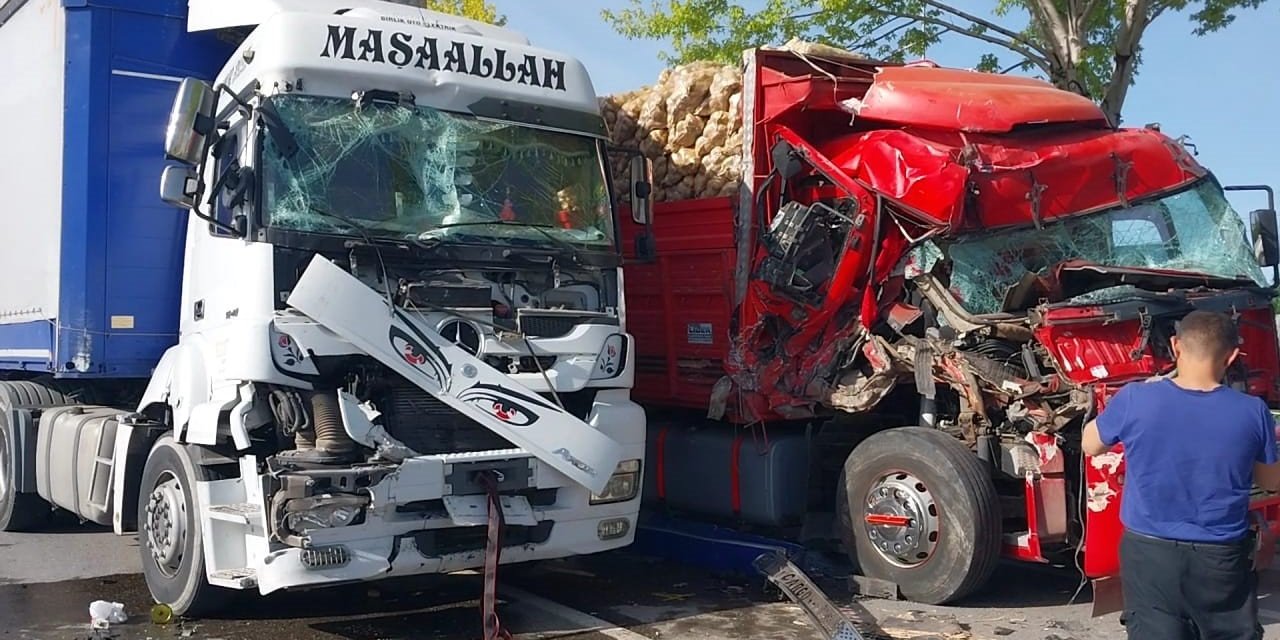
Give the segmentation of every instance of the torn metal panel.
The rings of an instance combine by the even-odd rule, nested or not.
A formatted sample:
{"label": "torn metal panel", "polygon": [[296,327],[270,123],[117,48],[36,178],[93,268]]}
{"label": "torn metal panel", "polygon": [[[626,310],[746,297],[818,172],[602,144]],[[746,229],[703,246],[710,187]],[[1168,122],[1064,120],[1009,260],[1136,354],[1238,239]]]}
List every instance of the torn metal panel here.
{"label": "torn metal panel", "polygon": [[900,373],[891,370],[883,372],[868,374],[857,372],[845,374],[824,400],[827,405],[835,409],[852,413],[867,411],[875,407],[898,383]]}
{"label": "torn metal panel", "polygon": [[1107,474],[1116,474],[1124,457],[1122,453],[1114,451],[1091,457],[1090,462],[1091,466]]}
{"label": "torn metal panel", "polygon": [[389,434],[383,426],[372,422],[381,414],[367,403],[362,404],[353,396],[345,391],[339,391],[339,408],[346,432],[355,442],[375,450],[376,458],[398,463],[417,456],[421,454],[415,451]]}
{"label": "torn metal panel", "polygon": [[1118,494],[1116,489],[1106,482],[1097,482],[1089,484],[1087,489],[1086,498],[1087,508],[1093,512],[1101,512],[1106,510],[1110,505],[1112,501]]}
{"label": "torn metal panel", "polygon": [[[954,232],[1032,225],[1037,218],[1042,224],[1142,200],[1152,193],[1186,186],[1207,174],[1200,166],[1187,166],[1160,133],[1146,130],[1076,130],[1015,139],[978,134],[895,129],[846,134],[816,145],[846,175],[904,206],[919,222]],[[1112,153],[1133,159],[1121,192],[1117,191]]]}
{"label": "torn metal panel", "polygon": [[1083,564],[1086,575],[1093,577],[1115,575],[1119,568],[1118,542],[1123,531],[1123,525],[1120,519],[1121,503],[1125,473],[1125,463],[1122,449],[1118,447],[1102,456],[1086,456],[1084,460],[1083,490],[1086,508],[1082,514],[1085,528],[1085,551]]}

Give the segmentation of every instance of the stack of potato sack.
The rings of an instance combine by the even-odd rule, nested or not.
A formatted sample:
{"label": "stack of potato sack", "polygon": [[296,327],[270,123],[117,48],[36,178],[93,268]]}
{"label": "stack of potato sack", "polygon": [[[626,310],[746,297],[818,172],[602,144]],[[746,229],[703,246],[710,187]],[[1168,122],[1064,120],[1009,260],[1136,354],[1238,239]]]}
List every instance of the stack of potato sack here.
{"label": "stack of potato sack", "polygon": [[[654,198],[656,202],[736,195],[739,181],[743,138],[742,121],[742,72],[738,66],[707,62],[695,62],[663,71],[656,84],[634,91],[602,98],[601,105],[614,145],[638,149],[654,162]],[[619,163],[614,178],[616,194],[629,194],[625,163]]]}

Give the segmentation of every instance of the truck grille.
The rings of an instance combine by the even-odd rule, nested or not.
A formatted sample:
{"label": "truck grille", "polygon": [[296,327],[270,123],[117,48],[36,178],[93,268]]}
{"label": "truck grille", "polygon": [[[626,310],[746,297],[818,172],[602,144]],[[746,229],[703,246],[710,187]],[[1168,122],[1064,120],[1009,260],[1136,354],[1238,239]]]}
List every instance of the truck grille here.
{"label": "truck grille", "polygon": [[[479,551],[485,549],[487,542],[487,528],[476,526],[421,531],[413,535],[419,552],[423,557],[432,558],[450,554]],[[502,527],[501,536],[503,548],[512,548],[532,544],[545,543],[549,538],[555,523],[547,519],[534,526],[525,526],[507,525]]]}
{"label": "truck grille", "polygon": [[510,449],[518,447],[475,421],[463,415],[416,386],[406,383],[396,385],[387,391],[377,406],[382,413],[382,423],[391,436],[422,455]]}
{"label": "truck grille", "polygon": [[545,316],[521,314],[519,318],[519,327],[522,333],[529,337],[555,338],[566,335],[583,322],[582,318],[570,316]]}

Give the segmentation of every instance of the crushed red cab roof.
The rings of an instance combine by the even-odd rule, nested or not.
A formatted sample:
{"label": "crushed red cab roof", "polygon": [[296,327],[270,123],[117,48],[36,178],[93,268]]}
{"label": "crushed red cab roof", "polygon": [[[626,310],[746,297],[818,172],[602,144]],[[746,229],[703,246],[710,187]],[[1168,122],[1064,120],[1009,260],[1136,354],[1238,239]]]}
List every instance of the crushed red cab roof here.
{"label": "crushed red cab roof", "polygon": [[1068,123],[1105,127],[1109,125],[1103,111],[1088,98],[1058,89],[1048,83],[1035,79],[937,67],[930,64],[880,68],[864,97],[847,99],[843,106],[859,117],[909,126],[974,132],[997,133],[1009,132],[1019,126],[1033,124]]}

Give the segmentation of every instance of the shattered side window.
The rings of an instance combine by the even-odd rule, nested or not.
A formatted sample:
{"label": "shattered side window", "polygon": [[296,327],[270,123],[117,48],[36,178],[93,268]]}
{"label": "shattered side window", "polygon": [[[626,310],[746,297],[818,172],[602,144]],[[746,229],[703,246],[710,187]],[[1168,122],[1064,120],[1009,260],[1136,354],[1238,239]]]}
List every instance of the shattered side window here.
{"label": "shattered side window", "polygon": [[[324,233],[351,233],[349,219],[371,234],[404,239],[450,225],[480,222],[517,222],[546,228],[571,242],[612,245],[614,233],[602,163],[596,143],[590,138],[486,121],[424,107],[410,108],[392,105],[374,105],[359,109],[348,99],[301,96],[277,96],[271,100],[284,125],[299,144],[297,153],[287,159],[268,135],[263,159],[265,219],[273,227]],[[531,243],[547,242],[546,234],[513,225],[468,226],[464,234],[481,239],[520,240]]]}
{"label": "shattered side window", "polygon": [[1061,221],[1036,229],[1006,231],[958,239],[941,245],[952,264],[950,288],[962,305],[973,314],[1002,313],[1011,289],[1033,276],[1047,276],[1058,263],[1075,259],[1102,266],[1171,270],[1229,278],[1244,278],[1260,285],[1266,283],[1247,240],[1243,221],[1212,182],[1201,182],[1195,187],[1156,200]]}

